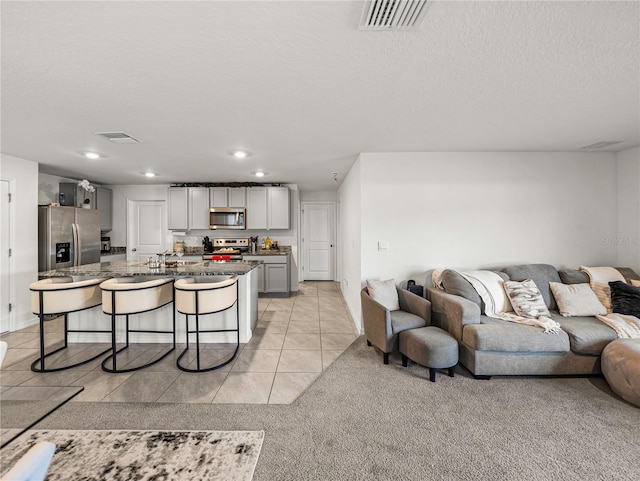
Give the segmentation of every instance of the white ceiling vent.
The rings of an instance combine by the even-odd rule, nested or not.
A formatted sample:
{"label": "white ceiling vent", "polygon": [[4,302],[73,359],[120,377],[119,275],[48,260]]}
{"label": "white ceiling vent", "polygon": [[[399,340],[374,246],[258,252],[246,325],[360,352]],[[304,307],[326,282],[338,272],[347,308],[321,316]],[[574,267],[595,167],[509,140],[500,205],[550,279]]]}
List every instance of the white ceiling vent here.
{"label": "white ceiling vent", "polygon": [[359,29],[363,30],[384,30],[417,29],[421,22],[428,7],[428,0],[366,0]]}
{"label": "white ceiling vent", "polygon": [[121,132],[97,132],[94,134],[102,136],[108,139],[113,142],[120,143],[129,143],[127,144],[136,143],[140,143],[141,141],[125,133]]}
{"label": "white ceiling vent", "polygon": [[596,143],[581,147],[581,149],[601,149],[609,147],[623,142],[624,141],[601,141]]}

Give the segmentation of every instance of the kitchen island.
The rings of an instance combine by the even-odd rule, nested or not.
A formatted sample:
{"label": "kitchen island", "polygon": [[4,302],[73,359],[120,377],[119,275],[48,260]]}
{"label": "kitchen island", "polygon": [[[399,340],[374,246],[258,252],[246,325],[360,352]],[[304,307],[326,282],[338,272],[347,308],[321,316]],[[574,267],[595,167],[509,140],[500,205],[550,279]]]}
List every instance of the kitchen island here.
{"label": "kitchen island", "polygon": [[[170,261],[159,267],[150,267],[146,261],[116,261],[88,264],[74,267],[50,270],[38,273],[40,278],[71,277],[75,280],[119,277],[131,277],[141,281],[161,277],[171,277],[175,278],[212,276],[211,282],[216,282],[215,276],[219,276],[221,280],[234,275],[238,275],[238,311],[240,330],[240,342],[245,343],[249,341],[258,316],[258,282],[257,269],[263,262],[256,261],[215,262],[211,261]],[[111,318],[102,312],[101,306],[92,309],[69,314],[69,328],[75,329],[82,325],[82,329],[110,329]],[[172,303],[152,312],[129,316],[132,330],[150,323],[159,330],[171,330],[174,305]],[[110,333],[69,333],[70,342],[110,342]],[[131,342],[146,343],[160,343],[171,342],[171,336],[167,334],[131,333]],[[209,333],[201,335],[201,342],[212,343],[235,342],[235,337],[228,333]],[[181,343],[185,342],[185,326],[184,315],[176,314],[176,327],[177,341]],[[235,324],[235,308],[221,313],[215,314],[225,327]],[[117,335],[119,339],[124,337],[124,329],[118,329]]]}

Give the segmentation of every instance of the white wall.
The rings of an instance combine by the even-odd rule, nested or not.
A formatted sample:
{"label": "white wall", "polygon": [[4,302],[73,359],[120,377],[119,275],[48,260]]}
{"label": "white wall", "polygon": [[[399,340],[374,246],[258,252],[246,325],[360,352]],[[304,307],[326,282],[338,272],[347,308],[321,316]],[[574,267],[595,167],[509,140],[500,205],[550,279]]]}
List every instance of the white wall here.
{"label": "white wall", "polygon": [[[602,243],[602,238],[617,234],[615,154],[609,153],[446,153],[362,154],[363,256],[362,280],[373,277],[394,278],[399,282],[412,278],[421,281],[419,277],[426,269],[450,267],[473,268],[537,262],[549,263],[559,267],[576,267],[580,265],[613,265],[617,259],[616,250]],[[380,240],[390,242],[389,251],[378,251],[377,244]]]}
{"label": "white wall", "polygon": [[338,191],[304,191],[300,193],[300,202],[336,202],[338,199]]}
{"label": "white wall", "polygon": [[17,330],[35,321],[35,316],[31,313],[29,284],[37,280],[38,264],[37,254],[38,250],[38,227],[37,222],[38,188],[38,163],[4,154],[0,154],[0,177],[6,180],[11,180],[15,188],[12,203],[12,225],[15,230],[11,236],[13,240],[12,283],[14,290],[11,295],[11,299],[14,306],[11,330]]}
{"label": "white wall", "polygon": [[631,267],[640,273],[640,147],[616,153],[617,173],[617,209],[618,229],[617,236],[612,239],[607,239],[609,247],[617,250],[617,265]]}
{"label": "white wall", "polygon": [[361,161],[359,157],[356,161],[343,181],[338,191],[340,232],[341,236],[338,242],[340,250],[340,257],[342,262],[341,271],[342,275],[341,286],[343,297],[358,329],[361,327],[361,313],[360,294],[362,274],[362,264],[366,261],[361,256],[361,241],[362,237],[361,226],[361,211],[364,207],[361,198]]}

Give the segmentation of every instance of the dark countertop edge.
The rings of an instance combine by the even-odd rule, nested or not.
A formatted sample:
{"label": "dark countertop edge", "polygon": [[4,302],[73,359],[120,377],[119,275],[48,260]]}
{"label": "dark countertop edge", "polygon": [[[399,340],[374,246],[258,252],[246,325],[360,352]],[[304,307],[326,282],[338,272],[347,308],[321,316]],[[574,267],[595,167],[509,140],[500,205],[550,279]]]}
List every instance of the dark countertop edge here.
{"label": "dark countertop edge", "polygon": [[[127,277],[162,277],[214,276],[225,275],[243,275],[258,267],[263,261],[245,261],[231,264],[221,263],[212,263],[216,267],[206,266],[184,266],[173,268],[151,268],[140,266],[140,261],[117,261],[113,263],[108,262],[89,264],[83,266],[39,272],[38,278],[65,277],[90,277],[94,278]],[[136,271],[127,271],[128,268]]]}

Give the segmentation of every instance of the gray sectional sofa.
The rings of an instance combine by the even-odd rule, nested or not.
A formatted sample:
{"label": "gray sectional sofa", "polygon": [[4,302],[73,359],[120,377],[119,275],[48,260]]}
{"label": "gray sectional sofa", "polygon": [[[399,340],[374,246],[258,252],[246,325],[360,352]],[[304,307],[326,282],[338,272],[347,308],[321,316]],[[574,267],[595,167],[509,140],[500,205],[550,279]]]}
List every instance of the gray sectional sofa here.
{"label": "gray sectional sofa", "polygon": [[[505,280],[521,281],[532,278],[539,289],[551,313],[551,318],[561,324],[562,330],[559,334],[545,334],[541,328],[486,317],[481,299],[468,281],[454,270],[445,270],[442,274],[442,284],[445,290],[432,287],[426,288],[426,296],[432,303],[432,324],[447,330],[458,340],[460,347],[460,361],[471,373],[480,378],[495,375],[589,375],[601,373],[600,355],[607,344],[617,339],[615,331],[593,317],[563,317],[556,311],[557,307],[549,286],[549,282],[562,282],[566,284],[589,283],[587,275],[577,270],[558,270],[553,266],[546,264],[527,264],[501,268],[497,273]],[[633,270],[626,268],[617,268],[627,280],[640,278]]]}

